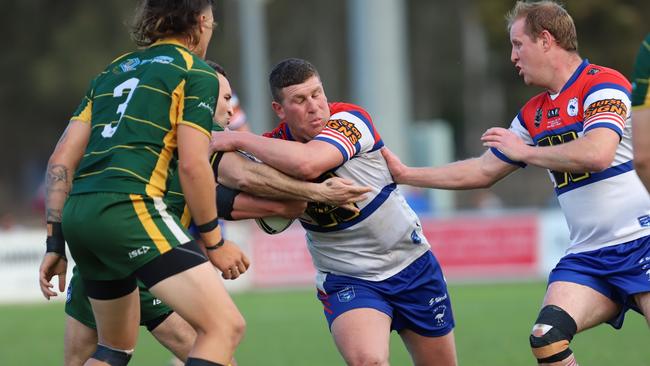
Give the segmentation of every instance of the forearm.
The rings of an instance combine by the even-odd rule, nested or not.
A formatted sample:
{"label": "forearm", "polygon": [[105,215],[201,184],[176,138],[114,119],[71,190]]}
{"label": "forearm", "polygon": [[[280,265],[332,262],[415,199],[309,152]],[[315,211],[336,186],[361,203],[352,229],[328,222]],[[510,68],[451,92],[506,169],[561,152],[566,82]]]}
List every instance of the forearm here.
{"label": "forearm", "polygon": [[303,212],[306,207],[306,203],[297,201],[281,201],[271,200],[253,196],[245,193],[236,196],[231,217],[235,220],[261,218],[271,216],[279,216],[287,218],[296,218]]}
{"label": "forearm", "polygon": [[407,168],[403,174],[395,179],[397,183],[415,186],[440,189],[459,190],[485,188],[491,185],[494,181],[485,175],[480,165],[479,158],[473,158],[437,167]]}
{"label": "forearm", "polygon": [[305,179],[305,167],[309,162],[306,145],[299,143],[277,139],[272,139],[248,133],[241,133],[239,138],[237,148],[251,153],[265,163],[282,172],[293,177],[301,179]]}
{"label": "forearm", "polygon": [[550,146],[529,146],[526,151],[523,161],[529,164],[556,171],[567,172],[596,172],[601,171],[609,167],[614,158],[616,149],[620,140],[618,135],[613,131],[609,129],[600,128],[591,131],[582,137],[562,144]]}
{"label": "forearm", "polygon": [[261,197],[265,197],[280,200],[294,200],[317,201],[321,200],[317,184],[309,182],[298,180],[283,173],[264,164],[255,163],[250,167],[249,174],[250,174],[244,182],[242,190]]}
{"label": "forearm", "polygon": [[219,173],[218,177],[219,183],[247,192],[256,196],[284,200],[292,199],[297,200],[319,200],[320,198],[318,187],[316,184],[295,179],[269,166],[252,161],[243,157],[237,153],[225,153],[219,166]]}
{"label": "forearm", "polygon": [[88,125],[82,122],[72,121],[63,133],[48,161],[45,179],[45,215],[46,222],[61,222],[63,208],[66,200],[71,190],[74,173],[83,155],[88,140],[90,129]]}
{"label": "forearm", "polygon": [[194,222],[199,225],[205,224],[217,217],[216,202],[214,178],[211,168],[207,160],[198,160],[193,163],[189,161],[184,162],[180,159],[179,170],[179,177],[185,198]]}
{"label": "forearm", "polygon": [[194,221],[199,227],[203,241],[210,246],[222,241],[221,232],[217,223],[216,192],[215,178],[208,158],[209,140],[198,130],[182,124],[178,129],[178,174],[187,205]]}
{"label": "forearm", "polygon": [[71,187],[71,181],[72,173],[70,168],[62,164],[48,163],[46,174],[45,199],[45,204],[46,222],[61,222],[63,206],[69,194]]}

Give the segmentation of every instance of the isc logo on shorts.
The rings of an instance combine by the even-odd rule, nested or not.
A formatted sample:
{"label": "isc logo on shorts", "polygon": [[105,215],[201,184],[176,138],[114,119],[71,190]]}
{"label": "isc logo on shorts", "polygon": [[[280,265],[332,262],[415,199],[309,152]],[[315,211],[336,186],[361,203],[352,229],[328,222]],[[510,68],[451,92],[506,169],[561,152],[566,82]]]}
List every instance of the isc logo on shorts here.
{"label": "isc logo on shorts", "polygon": [[147,253],[150,249],[150,247],[146,246],[141,246],[143,247],[130,251],[128,254],[129,258],[132,259],[136,257]]}
{"label": "isc logo on shorts", "polygon": [[159,305],[163,302],[162,301],[156,298],[154,298],[152,302],[154,306]]}

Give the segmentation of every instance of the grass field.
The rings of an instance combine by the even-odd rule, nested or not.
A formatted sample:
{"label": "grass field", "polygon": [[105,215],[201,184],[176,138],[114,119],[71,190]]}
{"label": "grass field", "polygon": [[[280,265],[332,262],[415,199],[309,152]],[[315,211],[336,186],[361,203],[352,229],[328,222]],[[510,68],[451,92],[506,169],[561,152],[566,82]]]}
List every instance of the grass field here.
{"label": "grass field", "polygon": [[[537,313],[544,287],[541,282],[491,285],[451,285],[450,289],[457,325],[455,332],[460,365],[474,366],[535,365],[528,346],[528,334]],[[247,334],[236,355],[241,366],[255,365],[302,366],[343,365],[329,335],[319,302],[315,298],[313,290],[292,290],[279,292],[255,292],[236,294],[234,298],[247,320],[248,326]],[[63,303],[0,306],[0,365],[60,365],[62,360],[63,320]],[[650,366],[650,333],[644,319],[638,314],[629,312],[623,330],[617,331],[608,326],[600,326],[577,336],[572,345],[582,366],[618,365],[623,366]],[[165,366],[170,354],[156,343],[145,330],[140,336],[138,347],[130,366]],[[391,341],[391,365],[410,365],[410,360],[398,336],[394,332]]]}

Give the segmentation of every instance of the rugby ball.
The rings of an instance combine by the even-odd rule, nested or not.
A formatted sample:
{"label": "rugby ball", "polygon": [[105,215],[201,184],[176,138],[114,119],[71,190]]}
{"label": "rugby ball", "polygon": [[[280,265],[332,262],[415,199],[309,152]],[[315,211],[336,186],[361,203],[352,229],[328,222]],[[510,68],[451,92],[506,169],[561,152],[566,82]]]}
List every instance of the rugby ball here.
{"label": "rugby ball", "polygon": [[278,216],[271,216],[269,217],[254,219],[259,228],[266,233],[271,235],[280,233],[287,229],[293,222],[295,220],[285,218]]}

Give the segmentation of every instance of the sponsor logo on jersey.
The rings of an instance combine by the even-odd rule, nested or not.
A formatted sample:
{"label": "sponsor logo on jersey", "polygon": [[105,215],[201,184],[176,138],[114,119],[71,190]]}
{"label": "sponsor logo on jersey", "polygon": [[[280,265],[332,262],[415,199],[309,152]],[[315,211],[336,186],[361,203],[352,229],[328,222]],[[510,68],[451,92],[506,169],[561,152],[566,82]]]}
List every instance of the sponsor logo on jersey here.
{"label": "sponsor logo on jersey", "polygon": [[138,58],[131,58],[133,59],[128,59],[125,61],[119,64],[119,68],[123,71],[121,72],[127,72],[135,70],[140,63],[140,59]]}
{"label": "sponsor logo on jersey", "polygon": [[573,98],[569,100],[567,107],[567,114],[572,117],[577,115],[578,113],[578,98]]}
{"label": "sponsor logo on jersey", "polygon": [[127,72],[136,70],[138,66],[153,63],[168,64],[174,61],[173,57],[166,56],[156,56],[155,58],[149,59],[140,60],[139,58],[134,58],[128,59],[118,65],[119,69],[123,72]]}
{"label": "sponsor logo on jersey", "polygon": [[592,103],[589,105],[584,114],[585,120],[589,118],[598,113],[602,113],[607,112],[614,113],[622,117],[622,118],[626,118],[627,114],[627,107],[623,101],[619,99],[604,99]]}
{"label": "sponsor logo on jersey", "polygon": [[559,114],[560,110],[559,108],[554,108],[547,111],[547,118],[551,118],[558,117],[560,113]]}
{"label": "sponsor logo on jersey", "polygon": [[541,123],[542,117],[542,108],[538,108],[536,111],[535,117],[534,121],[535,127],[539,127]]}
{"label": "sponsor logo on jersey", "polygon": [[645,216],[638,217],[639,224],[643,227],[650,227],[650,215],[643,215]]}
{"label": "sponsor logo on jersey", "polygon": [[198,105],[199,108],[203,108],[208,110],[209,112],[210,110],[211,115],[214,115],[214,110],[208,103],[201,101]]}
{"label": "sponsor logo on jersey", "polygon": [[590,68],[592,69],[588,70],[587,74],[590,75],[594,75],[600,72],[600,69],[596,68]]}
{"label": "sponsor logo on jersey", "polygon": [[128,254],[129,258],[132,259],[133,259],[141,255],[143,255],[147,253],[150,249],[151,248],[147,246],[143,246],[139,248],[131,251]]}
{"label": "sponsor logo on jersey", "polygon": [[344,135],[353,145],[357,143],[362,136],[362,135],[359,131],[354,124],[348,121],[340,119],[335,120],[329,120],[326,125],[328,127]]}

